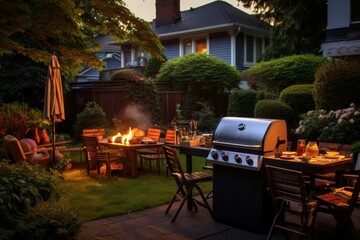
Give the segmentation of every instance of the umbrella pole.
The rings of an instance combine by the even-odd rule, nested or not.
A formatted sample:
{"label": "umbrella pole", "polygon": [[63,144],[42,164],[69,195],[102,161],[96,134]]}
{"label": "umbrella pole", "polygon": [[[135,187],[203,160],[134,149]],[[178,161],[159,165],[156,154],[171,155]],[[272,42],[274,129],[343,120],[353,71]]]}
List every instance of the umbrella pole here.
{"label": "umbrella pole", "polygon": [[56,117],[52,116],[52,146],[53,144],[52,149],[53,147],[52,156],[52,165],[54,168],[55,164],[55,160],[56,162],[55,155],[55,118]]}

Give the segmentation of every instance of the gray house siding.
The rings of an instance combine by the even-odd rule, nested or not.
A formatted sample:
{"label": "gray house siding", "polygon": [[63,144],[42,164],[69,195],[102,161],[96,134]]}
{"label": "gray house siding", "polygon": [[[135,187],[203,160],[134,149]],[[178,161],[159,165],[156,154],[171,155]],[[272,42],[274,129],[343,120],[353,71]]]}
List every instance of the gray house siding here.
{"label": "gray house siding", "polygon": [[80,82],[88,82],[99,81],[100,74],[98,70],[94,69],[92,69],[88,71],[77,77],[77,81]]}
{"label": "gray house siding", "polygon": [[162,41],[162,43],[165,48],[163,52],[167,59],[170,60],[179,56],[179,39],[172,39],[174,40],[170,40]]}
{"label": "gray house siding", "polygon": [[116,59],[106,59],[106,69],[117,69],[121,68],[121,61],[120,61]]}
{"label": "gray house siding", "polygon": [[228,33],[226,32],[221,32],[217,33],[213,33],[209,35],[209,54],[210,54],[216,57],[225,61],[229,64],[231,64],[231,39]]}
{"label": "gray house siding", "polygon": [[240,70],[243,70],[248,68],[244,67],[244,59],[245,55],[244,48],[245,45],[244,40],[244,34],[245,33],[241,32],[237,35],[236,40],[236,68]]}

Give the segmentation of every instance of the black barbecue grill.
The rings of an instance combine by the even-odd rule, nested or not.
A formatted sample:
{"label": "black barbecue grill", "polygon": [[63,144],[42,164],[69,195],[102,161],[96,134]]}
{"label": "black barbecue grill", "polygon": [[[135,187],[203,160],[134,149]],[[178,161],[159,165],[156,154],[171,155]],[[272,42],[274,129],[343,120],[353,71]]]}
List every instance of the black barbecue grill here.
{"label": "black barbecue grill", "polygon": [[265,172],[262,162],[264,157],[274,155],[279,151],[285,151],[287,143],[287,133],[286,122],[283,120],[231,117],[225,117],[220,120],[213,133],[213,145],[206,160],[213,163],[213,192],[214,190],[213,205],[214,217],[220,221],[259,232],[267,231],[269,225],[272,219],[272,208],[270,197],[266,189],[267,186]]}

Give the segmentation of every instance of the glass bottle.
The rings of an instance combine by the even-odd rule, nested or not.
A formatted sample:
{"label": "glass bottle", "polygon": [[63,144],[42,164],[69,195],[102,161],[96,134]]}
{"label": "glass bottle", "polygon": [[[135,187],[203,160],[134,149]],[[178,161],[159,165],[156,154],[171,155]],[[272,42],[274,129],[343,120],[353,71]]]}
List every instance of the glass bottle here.
{"label": "glass bottle", "polygon": [[309,141],[306,147],[305,155],[307,156],[311,156],[312,158],[316,158],[319,154],[319,149],[317,144],[316,141]]}
{"label": "glass bottle", "polygon": [[306,143],[304,139],[298,139],[297,144],[296,152],[297,156],[301,156],[305,153],[306,147]]}

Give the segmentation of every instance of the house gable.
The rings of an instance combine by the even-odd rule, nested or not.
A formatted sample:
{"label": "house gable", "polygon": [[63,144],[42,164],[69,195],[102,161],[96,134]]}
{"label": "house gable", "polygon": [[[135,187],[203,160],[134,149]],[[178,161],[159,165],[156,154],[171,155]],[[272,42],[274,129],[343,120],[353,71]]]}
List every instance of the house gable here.
{"label": "house gable", "polygon": [[[164,53],[168,60],[176,57],[185,55],[190,52],[186,45],[191,44],[192,52],[197,52],[199,39],[203,45],[206,41],[206,49],[201,48],[209,54],[213,55],[240,69],[243,69],[256,63],[257,58],[251,62],[244,61],[244,54],[250,54],[255,56],[261,46],[260,52],[263,53],[265,50],[266,40],[269,35],[268,26],[255,17],[244,12],[223,1],[215,1],[200,7],[181,12],[181,21],[174,23],[157,27],[154,20],[152,24],[154,33],[157,33],[165,48]],[[255,45],[248,48],[255,52],[245,52],[246,42],[238,40],[238,33],[250,35],[256,39],[260,38],[263,44],[255,46],[256,42],[248,43]]]}

